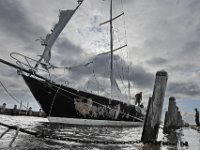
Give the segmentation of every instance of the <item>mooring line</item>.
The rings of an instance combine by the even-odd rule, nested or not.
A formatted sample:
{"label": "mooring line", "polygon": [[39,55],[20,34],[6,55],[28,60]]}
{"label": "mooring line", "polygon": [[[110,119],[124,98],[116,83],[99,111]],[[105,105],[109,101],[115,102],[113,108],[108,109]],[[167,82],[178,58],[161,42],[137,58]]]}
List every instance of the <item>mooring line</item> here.
{"label": "mooring line", "polygon": [[9,147],[12,147],[12,145],[16,139],[16,137],[17,137],[19,133],[20,127],[17,127],[17,129],[15,135],[12,140],[9,144]]}
{"label": "mooring line", "polygon": [[55,100],[60,89],[61,85],[61,83],[55,94],[53,98],[53,101],[52,101],[49,113],[48,117],[49,116],[50,117],[53,106],[55,102]]}
{"label": "mooring line", "polygon": [[1,134],[0,139],[8,132],[10,131],[10,128],[9,128]]}
{"label": "mooring line", "polygon": [[[7,89],[0,80],[0,83],[1,85],[9,96],[18,103],[21,104],[19,101],[20,100],[16,100],[18,99],[14,97]],[[23,107],[27,109],[29,109],[24,105],[22,104]]]}

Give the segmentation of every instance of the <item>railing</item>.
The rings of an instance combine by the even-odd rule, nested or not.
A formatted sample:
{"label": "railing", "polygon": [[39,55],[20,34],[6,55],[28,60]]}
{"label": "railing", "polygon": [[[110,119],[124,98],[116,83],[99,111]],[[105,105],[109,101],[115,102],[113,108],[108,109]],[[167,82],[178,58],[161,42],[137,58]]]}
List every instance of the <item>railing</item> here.
{"label": "railing", "polygon": [[38,60],[36,60],[27,56],[24,55],[16,52],[12,52],[10,55],[15,61],[16,59],[16,63],[20,68],[28,70],[32,72],[34,76],[37,73],[35,72],[41,71],[49,74],[49,78],[51,79],[50,73],[48,69],[51,68],[48,65],[40,62],[39,64],[41,65],[41,68],[36,67],[36,65],[38,62]]}

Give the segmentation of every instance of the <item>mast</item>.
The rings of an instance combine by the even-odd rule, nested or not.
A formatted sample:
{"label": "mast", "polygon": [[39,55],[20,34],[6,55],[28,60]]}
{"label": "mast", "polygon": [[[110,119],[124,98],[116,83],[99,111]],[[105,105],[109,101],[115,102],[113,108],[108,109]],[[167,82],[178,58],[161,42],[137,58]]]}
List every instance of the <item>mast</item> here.
{"label": "mast", "polygon": [[130,87],[131,89],[130,84],[130,76],[129,65],[128,67],[128,97],[130,104],[131,102],[131,98]]}
{"label": "mast", "polygon": [[111,86],[111,95],[113,91],[113,33],[112,18],[112,0],[110,2],[110,45],[111,57],[110,68],[110,72]]}

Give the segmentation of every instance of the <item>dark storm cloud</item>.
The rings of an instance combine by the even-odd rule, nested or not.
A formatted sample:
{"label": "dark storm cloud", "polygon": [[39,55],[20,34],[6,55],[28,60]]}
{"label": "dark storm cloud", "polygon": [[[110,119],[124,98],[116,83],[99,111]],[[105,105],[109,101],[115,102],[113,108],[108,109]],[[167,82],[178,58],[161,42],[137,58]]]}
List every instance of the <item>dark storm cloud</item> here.
{"label": "dark storm cloud", "polygon": [[[198,75],[194,75],[193,71],[199,69],[200,46],[199,42],[200,36],[199,10],[200,2],[199,0],[156,1],[158,0],[148,1],[124,0],[124,7],[127,33],[128,45],[131,47],[135,47],[139,50],[131,55],[137,59],[142,58],[140,62],[143,66],[133,61],[134,66],[130,67],[130,79],[134,84],[137,89],[144,89],[148,88],[152,91],[155,75],[151,73],[160,63],[167,70],[169,74],[173,74],[170,80],[176,78],[184,79],[185,83],[169,83],[167,86],[168,94],[173,95],[185,96],[189,99],[193,96],[199,97],[200,88],[198,82]],[[83,45],[78,41],[73,40],[73,44],[70,40],[79,37],[75,33],[69,34],[65,34],[67,37],[60,36],[52,48],[52,57],[51,62],[56,65],[61,66],[73,66],[86,63],[94,59],[93,63],[85,67],[81,67],[74,69],[67,73],[63,80],[69,80],[72,86],[82,86],[85,82],[90,84],[88,88],[98,91],[99,89],[98,84],[104,84],[107,88],[110,84],[108,79],[110,74],[110,55],[105,55],[90,57],[92,54],[88,55],[89,51],[85,51],[86,48],[94,46],[91,41],[99,41],[98,34],[102,31],[99,27],[99,23],[108,19],[107,12],[108,5],[104,5],[102,12],[97,12],[97,1],[85,2],[73,18],[74,31],[76,27],[80,36],[80,33],[85,40]],[[41,46],[33,41],[40,37],[44,37],[50,29],[47,28],[46,22],[54,22],[52,15],[56,13],[55,10],[60,8],[64,9],[68,7],[73,0],[68,1],[56,2],[52,0],[39,1],[13,0],[0,0],[0,31],[2,39],[0,47],[2,54],[6,55],[7,51],[3,51],[4,48],[14,49],[18,46],[23,48],[20,50],[24,53],[32,53],[36,50],[35,45]],[[19,75],[16,79],[16,70],[6,71],[0,74],[0,78],[8,89],[28,89]],[[121,79],[128,80],[128,63],[123,58],[118,55],[114,55],[114,73],[119,82]],[[116,9],[121,9],[121,2],[114,5],[117,16],[120,11]],[[90,17],[89,24],[86,24],[88,17]],[[94,74],[99,79],[97,84]],[[40,52],[34,52],[41,55],[43,46]],[[197,83],[190,83],[191,79]],[[66,6],[62,5],[67,2]],[[52,76],[53,79],[58,77]],[[102,82],[105,78],[106,82]],[[103,18],[98,18],[99,15]],[[109,4],[110,1],[105,2]],[[53,5],[57,3],[59,5]],[[36,9],[33,7],[39,7]],[[114,23],[118,23],[116,20]],[[85,48],[83,50],[81,46]],[[27,56],[32,56],[31,54]]]}
{"label": "dark storm cloud", "polygon": [[174,96],[177,95],[182,95],[192,97],[199,96],[200,94],[200,87],[197,83],[191,82],[185,83],[181,82],[183,83],[177,82],[172,82],[174,83],[169,83],[168,88],[167,86],[167,91],[174,95]]}
{"label": "dark storm cloud", "polygon": [[5,34],[5,35],[11,38],[22,39],[20,40],[28,42],[33,41],[37,38],[43,35],[44,35],[45,31],[43,28],[38,25],[37,26],[37,21],[31,20],[31,19],[27,10],[24,8],[22,6],[18,1],[8,0],[0,0],[0,20],[1,24],[0,29],[1,30],[6,33]]}
{"label": "dark storm cloud", "polygon": [[153,86],[155,75],[154,75],[150,73],[141,66],[134,66],[131,70],[130,74],[134,74],[133,75],[131,79],[137,87],[142,88],[152,88]]}
{"label": "dark storm cloud", "polygon": [[199,66],[198,64],[183,64],[179,65],[175,64],[177,65],[169,66],[169,70],[170,70],[174,72],[175,71],[188,72],[188,70],[191,75],[191,72],[198,71],[200,67]]}
{"label": "dark storm cloud", "polygon": [[149,60],[146,61],[147,64],[154,65],[159,65],[166,64],[168,61],[165,59],[160,57],[156,57],[154,58],[153,58]]}
{"label": "dark storm cloud", "polygon": [[1,75],[5,77],[8,77],[12,78],[16,77],[17,73],[16,69],[11,68],[3,64],[0,64],[1,70]]}
{"label": "dark storm cloud", "polygon": [[67,38],[63,38],[59,40],[56,45],[58,49],[58,52],[59,54],[66,53],[70,55],[74,54],[78,54],[83,51],[82,50],[82,49],[69,41]]}
{"label": "dark storm cloud", "polygon": [[[130,79],[137,87],[142,88],[149,88],[153,86],[154,77],[155,76],[145,70],[142,66],[134,66],[129,68],[129,74],[131,75],[128,75],[128,64],[118,55],[114,55],[113,59],[114,67],[113,65],[114,74],[115,78],[119,80],[126,80]],[[86,67],[82,67],[70,70],[70,78],[74,80],[80,79],[81,78],[85,76],[90,76],[94,73],[98,78],[98,76],[106,78],[109,78],[110,76],[110,55],[99,55],[101,56],[97,56],[93,59],[93,63]]]}
{"label": "dark storm cloud", "polygon": [[[191,0],[187,6],[187,9],[188,7],[191,11],[192,12],[194,13],[199,11],[200,4],[199,0],[193,0],[192,2]],[[191,8],[192,8],[192,9],[191,10]]]}
{"label": "dark storm cloud", "polygon": [[[20,75],[17,79],[16,77],[14,81],[14,78],[13,80],[9,80],[6,82],[4,81],[3,83],[1,80],[2,83],[8,91],[9,91],[16,90],[14,91],[22,92],[26,89],[27,89],[26,85],[18,82],[17,84],[16,81],[20,81],[22,80],[18,78],[20,78]],[[1,84],[0,86],[3,91],[5,91],[5,90],[2,86]]]}
{"label": "dark storm cloud", "polygon": [[[13,71],[9,71],[13,73],[11,74],[13,75],[0,77],[0,79],[1,83],[5,86],[8,91],[12,90],[16,90],[20,92],[22,92],[22,89],[26,88],[26,85],[25,85],[23,80],[21,76],[17,75],[17,73]],[[4,92],[5,91],[3,87],[1,86],[3,85],[0,85],[0,90],[1,88]]]}
{"label": "dark storm cloud", "polygon": [[184,56],[185,54],[190,56],[191,55],[197,56],[197,54],[200,55],[200,44],[198,40],[194,40],[196,41],[189,41],[186,43],[185,44],[183,47],[183,52]]}
{"label": "dark storm cloud", "polygon": [[[81,57],[81,55],[83,51],[80,47],[76,45],[71,42],[66,38],[60,38],[56,43],[55,48],[56,46],[55,50],[53,47],[52,50],[56,53],[56,57],[52,56],[52,60],[50,60],[60,65],[61,66],[67,66],[79,64],[82,59],[85,59]],[[55,62],[56,60],[60,60],[56,62]]]}

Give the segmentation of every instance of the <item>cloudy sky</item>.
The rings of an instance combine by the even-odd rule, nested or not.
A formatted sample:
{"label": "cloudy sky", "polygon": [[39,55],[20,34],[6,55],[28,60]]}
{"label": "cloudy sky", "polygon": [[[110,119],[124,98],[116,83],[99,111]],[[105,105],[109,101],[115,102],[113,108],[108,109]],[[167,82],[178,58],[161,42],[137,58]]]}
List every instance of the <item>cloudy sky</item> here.
{"label": "cloudy sky", "polygon": [[[194,117],[194,107],[200,108],[200,66],[199,62],[200,54],[200,15],[199,11],[200,7],[200,0],[195,0],[114,0],[113,16],[119,15],[122,11],[126,12],[124,16],[113,22],[114,30],[114,49],[127,44],[127,47],[114,53],[114,72],[120,88],[123,94],[127,95],[127,90],[128,78],[131,82],[131,94],[133,95],[140,91],[143,91],[143,101],[146,106],[148,98],[152,95],[156,71],[165,70],[168,72],[168,81],[165,99],[164,111],[168,104],[168,97],[174,96],[181,111],[188,118]],[[51,63],[58,66],[73,66],[86,63],[93,60],[93,64],[91,64],[86,67],[81,67],[67,71],[56,70],[52,71],[54,80],[59,82],[62,81],[66,84],[73,87],[95,92],[99,94],[108,94],[110,86],[109,79],[109,55],[96,55],[100,53],[109,51],[109,25],[98,26],[100,23],[109,19],[109,0],[85,0],[80,8],[73,17],[56,42],[52,49],[52,56]],[[58,21],[59,10],[74,9],[77,5],[77,0],[0,0],[0,57],[13,63],[16,63],[10,56],[10,52],[18,52],[36,59],[41,55],[44,49],[36,39],[44,38]],[[0,64],[0,80],[13,96],[19,100],[23,100],[25,106],[27,102],[37,110],[39,107],[20,76],[17,75],[16,70]],[[12,107],[16,102],[9,97],[1,85],[0,90],[0,103],[7,102],[8,106]]]}

